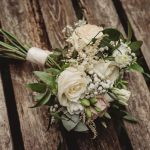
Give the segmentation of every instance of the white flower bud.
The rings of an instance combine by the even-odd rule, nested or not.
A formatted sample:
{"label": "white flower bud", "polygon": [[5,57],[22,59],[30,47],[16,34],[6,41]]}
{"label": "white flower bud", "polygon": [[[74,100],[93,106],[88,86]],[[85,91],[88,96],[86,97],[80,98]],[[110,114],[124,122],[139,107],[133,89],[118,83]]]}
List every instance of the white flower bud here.
{"label": "white flower bud", "polygon": [[56,108],[58,108],[58,105],[56,104],[53,106]]}
{"label": "white flower bud", "polygon": [[96,91],[93,93],[96,95],[99,93]]}
{"label": "white flower bud", "polygon": [[124,102],[124,104],[126,104],[130,97],[131,93],[131,92],[125,89],[123,89],[113,88],[112,91],[117,97],[120,101]]}
{"label": "white flower bud", "polygon": [[90,70],[89,73],[91,75],[94,73],[93,70]]}

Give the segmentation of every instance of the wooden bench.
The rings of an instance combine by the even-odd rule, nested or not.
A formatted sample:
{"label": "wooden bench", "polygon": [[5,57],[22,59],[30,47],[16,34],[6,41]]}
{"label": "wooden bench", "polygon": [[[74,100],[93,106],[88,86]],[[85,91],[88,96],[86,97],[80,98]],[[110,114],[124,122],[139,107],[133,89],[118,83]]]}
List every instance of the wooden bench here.
{"label": "wooden bench", "polygon": [[[88,135],[67,134],[66,131],[58,126],[52,126],[47,133],[46,129],[48,122],[44,108],[31,109],[28,107],[32,105],[33,100],[30,92],[25,88],[24,84],[34,80],[31,74],[33,70],[39,70],[39,67],[28,63],[5,63],[1,60],[0,67],[1,74],[0,77],[0,150],[68,150],[117,150],[128,150],[132,149],[137,150],[150,150],[150,94],[148,84],[140,73],[131,73],[127,76],[129,83],[129,87],[132,92],[132,95],[127,109],[139,120],[139,124],[133,124],[125,122],[121,122],[121,126],[114,118],[106,130],[98,124],[98,130],[99,134],[96,140],[91,140]],[[64,44],[64,38],[61,30],[68,24],[72,24],[79,19],[85,18],[89,23],[94,24],[116,27],[123,32],[126,31],[127,19],[130,22],[133,29],[135,38],[144,41],[141,51],[147,65],[150,70],[150,1],[150,0],[71,0],[0,0],[0,21],[1,27],[14,34],[25,43],[28,44],[47,49],[62,47]]]}

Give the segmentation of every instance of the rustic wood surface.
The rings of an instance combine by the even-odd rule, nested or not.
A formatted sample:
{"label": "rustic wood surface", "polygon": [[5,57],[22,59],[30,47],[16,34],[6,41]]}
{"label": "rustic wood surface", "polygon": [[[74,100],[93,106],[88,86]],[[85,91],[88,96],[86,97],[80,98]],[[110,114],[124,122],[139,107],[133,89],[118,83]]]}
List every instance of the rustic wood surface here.
{"label": "rustic wood surface", "polygon": [[131,142],[132,146],[134,150],[140,149],[141,150],[149,150],[150,148],[150,108],[150,94],[147,86],[145,82],[144,81],[143,83],[144,79],[139,73],[132,73],[128,75],[129,85],[129,89],[131,90],[132,94],[130,100],[129,99],[128,111],[134,116],[138,119],[139,123],[135,124],[130,124],[132,123],[125,122],[125,126],[127,130],[128,135]]}
{"label": "rustic wood surface", "polygon": [[[132,114],[138,118],[139,122],[139,123],[135,125],[136,124],[127,123],[125,124],[126,130],[130,138],[132,145],[135,150],[140,148],[141,149],[149,149],[150,147],[148,140],[150,139],[150,118],[149,114],[150,108],[150,94],[148,88],[142,75],[134,73],[130,73],[128,77],[130,90],[131,90],[132,96],[130,99],[128,109],[131,113]],[[103,23],[107,26],[112,26],[117,27],[117,28],[122,30],[117,14],[113,6],[113,4],[111,0],[100,0],[102,1],[97,0],[93,3],[92,1],[88,0],[81,0],[81,4],[84,9],[83,10],[84,13],[86,18],[91,24],[92,20],[94,23],[101,24]],[[96,14],[100,14],[100,17],[95,15]],[[142,138],[145,142],[141,143]],[[104,20],[103,18],[104,15]]]}
{"label": "rustic wood surface", "polygon": [[1,73],[0,76],[0,150],[12,150],[12,145],[13,147],[12,140],[10,132],[10,128],[8,119],[7,110],[6,106],[5,101],[3,90],[1,77]]}
{"label": "rustic wood surface", "polygon": [[145,57],[146,62],[150,70],[150,35],[149,37],[150,29],[150,0],[121,0],[122,4],[123,7],[125,11],[132,26],[132,28],[137,39],[143,41],[143,45],[141,49],[144,57]]}
{"label": "rustic wood surface", "polygon": [[[27,63],[21,64],[17,63],[19,64],[14,65],[10,65],[10,69],[11,77],[13,84],[14,92],[17,105],[17,109],[19,116],[22,135],[23,136],[24,146],[26,150],[31,150],[51,149],[55,150],[58,146],[61,138],[61,134],[58,128],[54,127],[49,130],[49,132],[46,132],[46,128],[48,123],[45,113],[44,108],[30,109],[29,107],[33,105],[33,100],[31,94],[26,88],[24,85],[29,82],[34,80],[31,80],[32,70],[34,70],[38,69],[38,68]],[[33,11],[29,0],[22,1],[18,0],[13,1],[9,0],[1,0],[0,7],[0,19],[2,23],[2,28],[3,28],[10,32],[15,34],[19,39],[26,43],[41,47],[47,47],[47,43],[43,42],[43,38],[44,38],[41,33],[42,31],[39,26],[34,17]]]}
{"label": "rustic wood surface", "polygon": [[[45,49],[49,49],[64,46],[64,37],[61,31],[67,24],[71,25],[82,16],[90,23],[100,25],[116,27],[123,32],[122,24],[118,17],[116,9],[119,5],[115,8],[112,0],[49,0],[0,0],[0,21],[3,28],[15,34],[24,43],[40,47]],[[27,108],[34,104],[31,92],[25,88],[24,84],[35,80],[31,75],[33,70],[37,70],[42,69],[37,66],[27,63],[15,63],[10,65],[10,71],[14,94],[17,107],[17,111],[19,118],[21,134],[22,134],[23,145],[20,149],[31,150],[57,150],[61,142],[63,142],[64,146],[63,150],[79,150],[77,149],[85,150],[129,150],[128,146],[122,144],[119,134],[115,129],[112,122],[108,125],[108,129],[103,129],[97,122],[98,136],[97,140],[91,140],[89,136],[85,134],[81,135],[72,133],[70,134],[56,126],[51,127],[47,133],[46,128],[48,123],[45,108],[39,108],[33,109]],[[146,83],[142,75],[138,73],[131,73],[126,76],[129,81],[129,88],[132,93],[129,104],[128,109],[139,121],[138,125],[124,122],[125,130],[130,141],[128,141],[131,145],[130,149],[139,150],[149,150],[150,148],[150,102],[150,94]],[[150,15],[148,10],[150,6],[149,0],[133,0],[129,1],[125,0],[120,0],[131,24],[135,35],[138,40],[144,40],[144,44],[142,48],[142,52],[149,67],[150,67],[150,62],[149,60],[150,56],[149,51],[150,45],[149,43],[150,39],[148,34],[149,28],[149,19]],[[11,136],[9,130],[8,116],[6,109],[5,99],[2,88],[3,89],[0,76],[0,139],[0,149],[9,150],[13,149]],[[20,150],[19,145],[14,147]]]}

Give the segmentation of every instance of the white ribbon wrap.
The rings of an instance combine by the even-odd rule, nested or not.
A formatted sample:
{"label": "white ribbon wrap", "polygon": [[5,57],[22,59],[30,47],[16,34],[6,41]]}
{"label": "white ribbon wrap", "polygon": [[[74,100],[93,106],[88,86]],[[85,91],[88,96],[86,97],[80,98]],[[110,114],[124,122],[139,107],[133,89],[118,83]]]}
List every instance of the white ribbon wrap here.
{"label": "white ribbon wrap", "polygon": [[50,52],[47,50],[43,50],[39,48],[35,47],[33,47],[29,49],[26,57],[26,60],[33,63],[44,66],[47,58],[48,56],[51,52]]}

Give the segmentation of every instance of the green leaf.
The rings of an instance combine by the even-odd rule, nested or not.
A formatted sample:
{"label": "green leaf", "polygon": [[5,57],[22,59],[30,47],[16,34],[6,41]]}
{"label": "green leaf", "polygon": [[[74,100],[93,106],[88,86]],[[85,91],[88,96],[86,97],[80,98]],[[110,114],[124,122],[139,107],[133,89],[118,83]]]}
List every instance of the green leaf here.
{"label": "green leaf", "polygon": [[122,33],[119,31],[115,29],[111,28],[106,28],[108,29],[104,29],[103,32],[105,34],[109,35],[109,39],[112,41],[117,41],[121,38],[123,38],[124,40]]}
{"label": "green leaf", "polygon": [[41,99],[36,103],[37,104],[29,108],[33,108],[38,107],[42,105],[44,105],[48,103],[51,97],[51,93],[49,92],[48,92],[44,95],[45,96],[41,98],[43,99]]}
{"label": "green leaf", "polygon": [[68,113],[64,114],[63,114],[61,118],[62,118],[62,123],[64,127],[65,127],[67,131],[70,131],[74,129],[79,122],[79,115],[72,115]]}
{"label": "green leaf", "polygon": [[80,132],[84,132],[89,130],[85,124],[80,121],[76,126],[74,129],[74,131]]}
{"label": "green leaf", "polygon": [[132,37],[132,29],[130,23],[128,21],[128,36],[127,40],[128,42],[131,41]]}
{"label": "green leaf", "polygon": [[112,39],[108,39],[110,38],[106,36],[104,37],[103,38],[100,43],[100,44],[102,47],[106,46],[112,49],[115,49],[113,48],[115,47],[110,44],[111,40]]}
{"label": "green leaf", "polygon": [[45,72],[50,73],[55,76],[59,74],[60,72],[60,70],[55,68],[50,68],[45,70],[47,71]]}
{"label": "green leaf", "polygon": [[63,71],[67,68],[68,68],[70,64],[66,63],[68,64],[64,64],[61,68],[62,68],[61,71]]}
{"label": "green leaf", "polygon": [[143,43],[142,41],[134,41],[136,42],[131,42],[128,46],[130,47],[133,52],[135,52],[139,49],[140,49]]}
{"label": "green leaf", "polygon": [[41,93],[45,92],[46,88],[46,85],[43,83],[29,83],[31,84],[27,84],[27,87],[31,89],[31,90],[36,92]]}
{"label": "green leaf", "polygon": [[143,67],[136,63],[133,64],[131,64],[129,68],[130,70],[134,70],[139,72],[144,73],[144,69],[142,68]]}
{"label": "green leaf", "polygon": [[46,84],[53,88],[53,86],[54,88],[56,83],[55,82],[55,78],[48,73],[40,71],[34,71],[35,76],[36,76],[42,81]]}
{"label": "green leaf", "polygon": [[47,93],[47,91],[43,92],[45,93],[41,93],[37,95],[33,98],[36,98],[34,99],[38,101],[42,99]]}
{"label": "green leaf", "polygon": [[124,119],[130,122],[137,123],[138,121],[136,118],[129,114],[128,114],[124,116],[123,115],[123,119]]}

